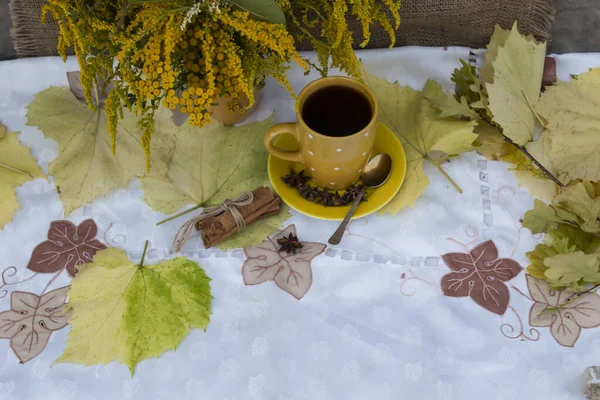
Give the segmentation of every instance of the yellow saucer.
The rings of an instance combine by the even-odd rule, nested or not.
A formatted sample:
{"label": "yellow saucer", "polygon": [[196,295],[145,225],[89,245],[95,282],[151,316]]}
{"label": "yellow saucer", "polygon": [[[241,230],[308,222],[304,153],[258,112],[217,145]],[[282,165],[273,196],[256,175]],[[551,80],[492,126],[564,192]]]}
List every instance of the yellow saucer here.
{"label": "yellow saucer", "polygon": [[[402,186],[406,173],[406,158],[404,150],[396,135],[383,125],[379,124],[376,135],[375,143],[372,155],[373,157],[381,153],[388,153],[392,159],[392,172],[387,182],[381,187],[367,190],[368,201],[360,203],[353,218],[358,218],[366,216],[379,210],[392,200]],[[296,189],[286,185],[281,178],[290,173],[290,169],[299,172],[306,168],[302,164],[294,163],[280,159],[270,155],[268,162],[269,178],[274,189],[286,204],[298,212],[318,219],[338,221],[342,221],[351,206],[337,207],[326,207],[321,204],[314,203],[303,198]],[[298,149],[298,143],[292,135],[284,134],[277,138],[275,145],[280,148],[293,151]]]}

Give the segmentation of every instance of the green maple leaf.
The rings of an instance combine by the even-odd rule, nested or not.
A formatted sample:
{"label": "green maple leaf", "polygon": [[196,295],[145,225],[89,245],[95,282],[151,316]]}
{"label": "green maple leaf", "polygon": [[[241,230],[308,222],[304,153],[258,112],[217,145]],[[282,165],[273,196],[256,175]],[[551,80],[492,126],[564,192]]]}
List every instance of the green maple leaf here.
{"label": "green maple leaf", "polygon": [[[145,156],[140,142],[141,134],[137,127],[137,118],[125,110],[124,117],[118,126],[116,155],[112,154],[105,113],[100,107],[94,112],[75,98],[72,92],[66,87],[52,87],[37,94],[28,108],[28,125],[38,127],[46,137],[57,141],[59,145],[59,156],[49,166],[49,175],[54,176],[56,186],[60,187],[60,197],[65,207],[66,215],[97,197],[107,194],[110,190],[121,187],[126,187],[131,180],[146,175],[146,165]],[[151,156],[152,169],[165,170],[173,149],[173,137],[180,129],[172,123],[170,111],[161,107],[155,114],[155,134],[152,141]]]}
{"label": "green maple leaf", "polygon": [[600,197],[592,197],[589,188],[593,188],[592,184],[580,183],[563,188],[560,194],[555,197],[555,200],[560,203],[561,208],[576,215],[579,219],[579,224],[582,230],[586,232],[596,233],[600,233]]}
{"label": "green maple leaf", "polygon": [[558,288],[563,288],[570,287],[580,289],[584,283],[595,283],[600,282],[600,261],[597,254],[586,254],[581,251],[568,254],[558,254],[544,260],[544,265],[548,268],[545,272],[546,281],[553,287]]}
{"label": "green maple leaf", "polygon": [[439,164],[451,156],[472,150],[474,140],[478,137],[473,131],[476,124],[474,121],[464,121],[453,118],[441,118],[438,112],[426,98],[437,90],[434,83],[429,83],[425,87],[423,93],[416,91],[409,87],[404,87],[396,83],[390,83],[385,80],[369,74],[363,67],[361,74],[364,82],[374,93],[379,106],[379,121],[394,131],[400,140],[404,148],[407,160],[407,171],[404,183],[398,194],[381,212],[395,214],[409,206],[413,206],[417,199],[422,195],[429,184],[429,180],[423,169],[424,162],[430,162],[459,190],[460,190]]}
{"label": "green maple leaf", "polygon": [[547,89],[536,108],[539,113],[547,119],[547,132],[552,141],[552,145],[548,154],[562,181],[567,182],[577,179],[595,181],[600,181],[600,68],[580,75],[577,79],[567,83],[561,82]]}
{"label": "green maple leaf", "polygon": [[440,116],[442,118],[452,117],[461,118],[463,117],[471,119],[478,119],[479,115],[470,107],[466,97],[460,97],[460,101],[451,93],[444,91],[441,85],[433,81],[429,80],[426,84],[427,99],[431,102],[434,107],[441,111]]}
{"label": "green maple leaf", "polygon": [[[185,127],[177,134],[175,148],[171,161],[163,174],[157,173],[141,179],[144,194],[143,198],[152,209],[164,213],[173,213],[185,205],[192,204],[203,207],[221,204],[224,200],[234,198],[244,191],[251,191],[261,186],[269,185],[267,166],[268,154],[263,143],[264,134],[272,124],[273,117],[262,121],[237,127],[227,127],[216,121],[203,128]],[[260,243],[290,217],[289,208],[284,205],[279,215],[253,223],[218,246],[222,249],[245,247]]]}
{"label": "green maple leaf", "polygon": [[65,351],[56,363],[68,362],[86,365],[105,364],[117,360],[128,367],[132,375],[140,361],[157,357],[166,351],[175,349],[192,328],[206,329],[211,315],[211,305],[210,280],[196,262],[180,257],[157,264],[143,267],[130,261],[121,249],[110,248],[96,253],[93,263],[78,266],[79,273],[73,281],[68,296],[72,315],[69,321],[71,327]]}
{"label": "green maple leaf", "polygon": [[539,102],[546,50],[546,43],[539,43],[531,36],[526,36],[519,34],[516,21],[511,31],[507,33],[497,29],[497,35],[500,35],[495,45],[497,53],[493,60],[489,59],[486,67],[484,79],[488,81],[491,79],[489,68],[490,61],[493,71],[493,82],[487,82],[485,85],[489,101],[489,108],[493,116],[493,121],[503,129],[503,133],[517,144],[523,145],[534,139],[534,128],[537,115],[532,107]]}
{"label": "green maple leaf", "polygon": [[35,159],[30,154],[30,150],[19,142],[17,138],[18,133],[14,132],[6,132],[6,128],[0,122],[0,230],[11,221],[14,214],[19,208],[19,203],[17,202],[15,189],[24,183],[37,178],[47,179],[37,164]]}

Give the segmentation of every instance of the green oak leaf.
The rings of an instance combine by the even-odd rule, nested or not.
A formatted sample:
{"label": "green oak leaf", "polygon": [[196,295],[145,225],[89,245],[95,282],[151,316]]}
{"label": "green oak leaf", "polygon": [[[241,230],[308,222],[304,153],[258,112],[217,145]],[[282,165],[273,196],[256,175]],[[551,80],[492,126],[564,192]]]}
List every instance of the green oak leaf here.
{"label": "green oak leaf", "polygon": [[[559,224],[564,222],[565,220],[558,215],[556,209],[540,200],[536,199],[534,202],[534,209],[526,212],[523,221],[523,226],[531,230],[531,232],[535,234],[540,233],[544,233],[555,227]],[[572,218],[576,219],[575,214]]]}
{"label": "green oak leaf", "polygon": [[[146,175],[146,160],[140,141],[141,133],[137,127],[137,118],[131,113],[124,109],[124,117],[118,124],[116,155],[112,154],[105,113],[100,107],[94,112],[79,101],[67,87],[52,87],[37,94],[28,107],[27,126],[37,126],[47,138],[53,139],[59,143],[59,156],[49,164],[49,175],[54,176],[56,185],[60,190],[60,197],[63,202],[66,215],[98,197],[108,194],[111,190],[126,186],[134,178]],[[172,154],[174,143],[173,137],[182,129],[172,124],[170,111],[162,107],[155,112],[155,134],[152,141],[150,158],[152,167],[158,171],[165,171]]]}
{"label": "green oak leaf", "polygon": [[559,240],[567,240],[567,247],[582,251],[586,254],[591,254],[596,252],[600,247],[600,238],[598,235],[582,231],[580,228],[566,224],[560,224],[558,227],[549,231],[549,235],[552,239],[553,243]]}
{"label": "green oak leaf", "polygon": [[104,365],[116,360],[126,365],[133,374],[140,361],[159,356],[167,351],[176,349],[191,328],[206,329],[210,319],[212,298],[210,290],[210,279],[197,263],[181,257],[163,261],[158,264],[141,267],[130,261],[121,249],[110,248],[96,253],[93,262],[78,266],[79,273],[72,283],[68,295],[68,306],[73,311],[69,322],[71,326],[66,348],[57,363],[69,362],[88,366],[96,364]]}
{"label": "green oak leaf", "polygon": [[545,272],[545,276],[548,283],[553,287],[559,288],[574,287],[578,288],[584,283],[595,283],[600,282],[600,261],[597,254],[586,254],[581,251],[568,254],[558,254],[544,260],[544,265],[548,268]]}
{"label": "green oak leaf", "polygon": [[35,159],[30,154],[30,150],[19,142],[17,132],[7,132],[5,127],[0,122],[0,230],[8,223],[12,220],[14,214],[19,208],[15,190],[24,183],[37,178],[47,179],[45,175],[38,166]]}
{"label": "green oak leaf", "polygon": [[[199,205],[203,207],[221,204],[224,200],[234,198],[244,191],[250,191],[269,184],[267,167],[268,155],[263,143],[264,134],[272,124],[273,116],[262,121],[237,127],[227,127],[216,120],[201,129],[189,126],[183,127],[175,138],[175,150],[170,163],[164,174],[157,173],[141,179],[144,194],[143,198],[154,211],[170,214],[189,204]],[[282,204],[282,211],[278,215],[253,223],[218,246],[222,249],[245,247],[260,243],[271,233],[276,230],[291,216],[288,206]]]}
{"label": "green oak leaf", "polygon": [[560,194],[555,197],[555,201],[559,202],[561,208],[578,216],[581,229],[586,232],[595,233],[600,233],[600,197],[592,198],[585,184],[580,182],[574,185],[563,188]]}
{"label": "green oak leaf", "polygon": [[531,263],[527,268],[527,273],[532,276],[536,278],[546,280],[545,272],[548,268],[544,263],[544,259],[550,258],[560,253],[551,246],[546,244],[540,244],[536,246],[535,250],[526,254]]}

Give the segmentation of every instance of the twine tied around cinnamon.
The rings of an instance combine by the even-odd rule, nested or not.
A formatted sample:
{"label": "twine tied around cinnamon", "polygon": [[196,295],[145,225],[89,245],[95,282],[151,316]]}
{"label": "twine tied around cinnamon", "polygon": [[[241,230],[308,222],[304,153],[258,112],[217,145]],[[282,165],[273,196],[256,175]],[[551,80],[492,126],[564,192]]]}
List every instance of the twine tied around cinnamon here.
{"label": "twine tied around cinnamon", "polygon": [[197,223],[209,218],[216,216],[224,212],[230,212],[234,219],[238,232],[244,229],[246,226],[245,220],[237,207],[250,205],[253,201],[254,197],[252,192],[242,192],[239,196],[232,200],[228,199],[224,201],[221,205],[205,208],[201,214],[189,220],[183,224],[177,233],[173,241],[171,248],[171,253],[179,252],[185,244]]}

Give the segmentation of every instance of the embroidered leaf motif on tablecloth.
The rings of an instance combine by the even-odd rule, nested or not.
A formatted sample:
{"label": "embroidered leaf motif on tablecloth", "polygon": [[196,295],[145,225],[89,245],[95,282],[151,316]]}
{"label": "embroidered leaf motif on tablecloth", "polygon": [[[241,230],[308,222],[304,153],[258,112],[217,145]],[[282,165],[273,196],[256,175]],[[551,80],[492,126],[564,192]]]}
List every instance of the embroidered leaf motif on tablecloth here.
{"label": "embroidered leaf motif on tablecloth", "polygon": [[167,260],[155,265],[144,266],[131,262],[123,251],[115,248],[97,251],[93,263],[82,264],[69,292],[69,309],[73,310],[69,322],[72,326],[65,351],[56,362],[71,362],[85,365],[104,364],[117,360],[126,365],[133,374],[139,362],[160,355],[166,351],[175,349],[192,328],[206,329],[211,315],[211,305],[210,280],[197,263],[182,257]]}
{"label": "embroidered leaf motif on tablecloth", "polygon": [[11,299],[11,309],[0,313],[0,338],[9,339],[11,348],[22,363],[27,362],[42,352],[45,348],[52,333],[65,327],[70,316],[70,312],[65,312],[64,306],[69,287],[63,287],[39,296],[32,293],[17,291],[12,292]]}
{"label": "embroidered leaf motif on tablecloth", "polygon": [[508,306],[510,296],[509,291],[505,283],[517,276],[523,268],[515,260],[504,258],[498,258],[498,251],[493,241],[485,241],[474,248],[468,253],[449,253],[442,257],[447,266],[453,271],[442,278],[441,287],[444,295],[452,297],[471,297],[476,303],[489,311],[500,315],[504,314]]}
{"label": "embroidered leaf motif on tablecloth", "polygon": [[557,291],[551,289],[545,281],[526,275],[528,288],[530,295],[535,302],[532,307],[529,314],[529,324],[534,327],[549,327],[552,335],[559,344],[568,347],[573,347],[580,335],[582,328],[594,328],[600,326],[600,296],[594,293],[576,294],[569,290]]}
{"label": "embroidered leaf motif on tablecloth", "polygon": [[89,219],[76,226],[71,222],[62,220],[52,222],[48,234],[48,240],[39,244],[33,251],[32,255],[27,267],[29,270],[40,273],[53,273],[65,268],[70,276],[75,276],[78,266],[92,261],[94,255],[97,251],[107,248],[104,244],[96,239],[97,231],[97,226],[93,220]]}
{"label": "embroidered leaf motif on tablecloth", "polygon": [[280,251],[281,247],[277,240],[291,237],[297,237],[295,225],[291,225],[283,230],[272,235],[259,245],[244,249],[247,259],[244,263],[242,269],[243,278],[246,285],[256,285],[268,281],[274,281],[282,289],[298,299],[302,298],[309,290],[312,284],[312,274],[311,263],[314,258],[324,252],[327,246],[325,244],[309,242],[300,242],[302,247],[295,250],[295,253],[288,253]]}

